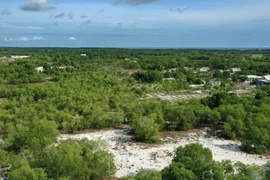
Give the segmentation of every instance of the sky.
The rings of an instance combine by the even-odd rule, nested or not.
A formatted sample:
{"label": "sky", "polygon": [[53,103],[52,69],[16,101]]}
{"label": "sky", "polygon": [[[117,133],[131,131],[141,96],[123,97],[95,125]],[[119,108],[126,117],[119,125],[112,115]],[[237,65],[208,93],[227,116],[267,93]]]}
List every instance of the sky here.
{"label": "sky", "polygon": [[270,48],[270,0],[0,0],[0,47],[110,47],[133,48],[239,48]]}

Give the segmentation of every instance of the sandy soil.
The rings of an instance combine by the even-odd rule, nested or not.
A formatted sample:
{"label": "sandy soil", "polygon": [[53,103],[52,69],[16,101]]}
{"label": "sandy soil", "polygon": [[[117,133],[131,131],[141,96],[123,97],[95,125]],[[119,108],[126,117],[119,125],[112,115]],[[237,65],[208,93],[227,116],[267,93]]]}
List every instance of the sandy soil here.
{"label": "sandy soil", "polygon": [[194,142],[202,143],[204,147],[209,147],[212,151],[214,160],[220,161],[228,159],[234,162],[239,161],[246,164],[264,165],[270,158],[270,157],[255,155],[250,155],[240,151],[239,147],[240,143],[236,141],[225,140],[212,136],[201,130],[178,136],[162,136],[162,143],[154,145],[133,142],[130,135],[128,135],[130,129],[119,129],[117,130],[106,130],[86,133],[73,135],[61,134],[58,140],[87,138],[93,140],[105,140],[108,144],[108,150],[115,155],[115,161],[117,169],[116,177],[122,177],[128,175],[134,175],[141,171],[159,171],[168,166],[172,159],[176,148]]}
{"label": "sandy soil", "polygon": [[208,93],[207,93],[200,91],[194,91],[190,92],[191,93],[184,92],[180,94],[163,94],[165,93],[150,94],[146,95],[150,98],[154,98],[156,97],[161,99],[162,100],[174,101],[183,100],[187,100],[193,98],[198,98],[196,99],[204,98],[208,96]]}

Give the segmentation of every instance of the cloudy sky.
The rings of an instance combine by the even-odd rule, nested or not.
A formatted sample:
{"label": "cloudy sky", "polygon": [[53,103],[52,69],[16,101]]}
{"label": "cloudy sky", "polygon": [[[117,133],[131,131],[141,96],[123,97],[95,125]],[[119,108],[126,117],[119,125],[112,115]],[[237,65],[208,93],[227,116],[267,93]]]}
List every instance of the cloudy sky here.
{"label": "cloudy sky", "polygon": [[119,47],[169,48],[198,47],[204,48],[209,47],[270,47],[270,0],[0,0],[0,46],[33,47]]}

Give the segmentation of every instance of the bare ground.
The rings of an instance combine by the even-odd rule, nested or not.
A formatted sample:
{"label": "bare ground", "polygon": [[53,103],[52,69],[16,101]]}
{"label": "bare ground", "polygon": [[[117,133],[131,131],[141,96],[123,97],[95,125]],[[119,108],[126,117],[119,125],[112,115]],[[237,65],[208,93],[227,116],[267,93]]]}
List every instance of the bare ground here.
{"label": "bare ground", "polygon": [[245,164],[255,164],[260,166],[265,164],[270,158],[269,156],[250,155],[241,151],[239,147],[240,143],[239,141],[233,141],[227,140],[213,136],[202,130],[196,130],[196,129],[186,132],[162,132],[160,133],[162,141],[158,144],[153,144],[139,143],[132,140],[132,136],[129,134],[130,130],[129,128],[122,129],[111,129],[72,135],[64,134],[60,135],[59,140],[72,139],[78,139],[87,138],[93,140],[99,140],[106,141],[108,144],[107,150],[115,155],[115,163],[117,168],[116,177],[121,177],[129,175],[133,176],[140,171],[159,171],[168,166],[173,158],[176,148],[191,143],[201,143],[204,147],[208,147],[213,152],[213,160],[220,161],[228,159],[234,162],[239,161]]}

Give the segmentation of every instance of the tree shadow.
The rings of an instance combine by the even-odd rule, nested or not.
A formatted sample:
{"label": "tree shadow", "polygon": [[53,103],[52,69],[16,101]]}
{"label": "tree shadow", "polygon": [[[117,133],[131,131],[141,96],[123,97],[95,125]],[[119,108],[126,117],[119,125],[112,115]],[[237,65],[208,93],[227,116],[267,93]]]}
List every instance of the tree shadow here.
{"label": "tree shadow", "polygon": [[128,135],[130,133],[131,129],[117,129],[114,133],[117,135]]}
{"label": "tree shadow", "polygon": [[216,144],[214,145],[222,149],[235,152],[242,152],[240,149],[239,145],[235,144]]}
{"label": "tree shadow", "polygon": [[111,140],[121,143],[132,142],[132,137],[128,134],[130,133],[130,129],[119,129],[121,130],[116,130],[114,133],[116,136],[111,139]]}
{"label": "tree shadow", "polygon": [[135,172],[130,172],[129,171],[128,176],[133,176],[131,177],[135,176],[140,172],[158,172],[160,171],[154,168],[142,168],[137,171]]}

